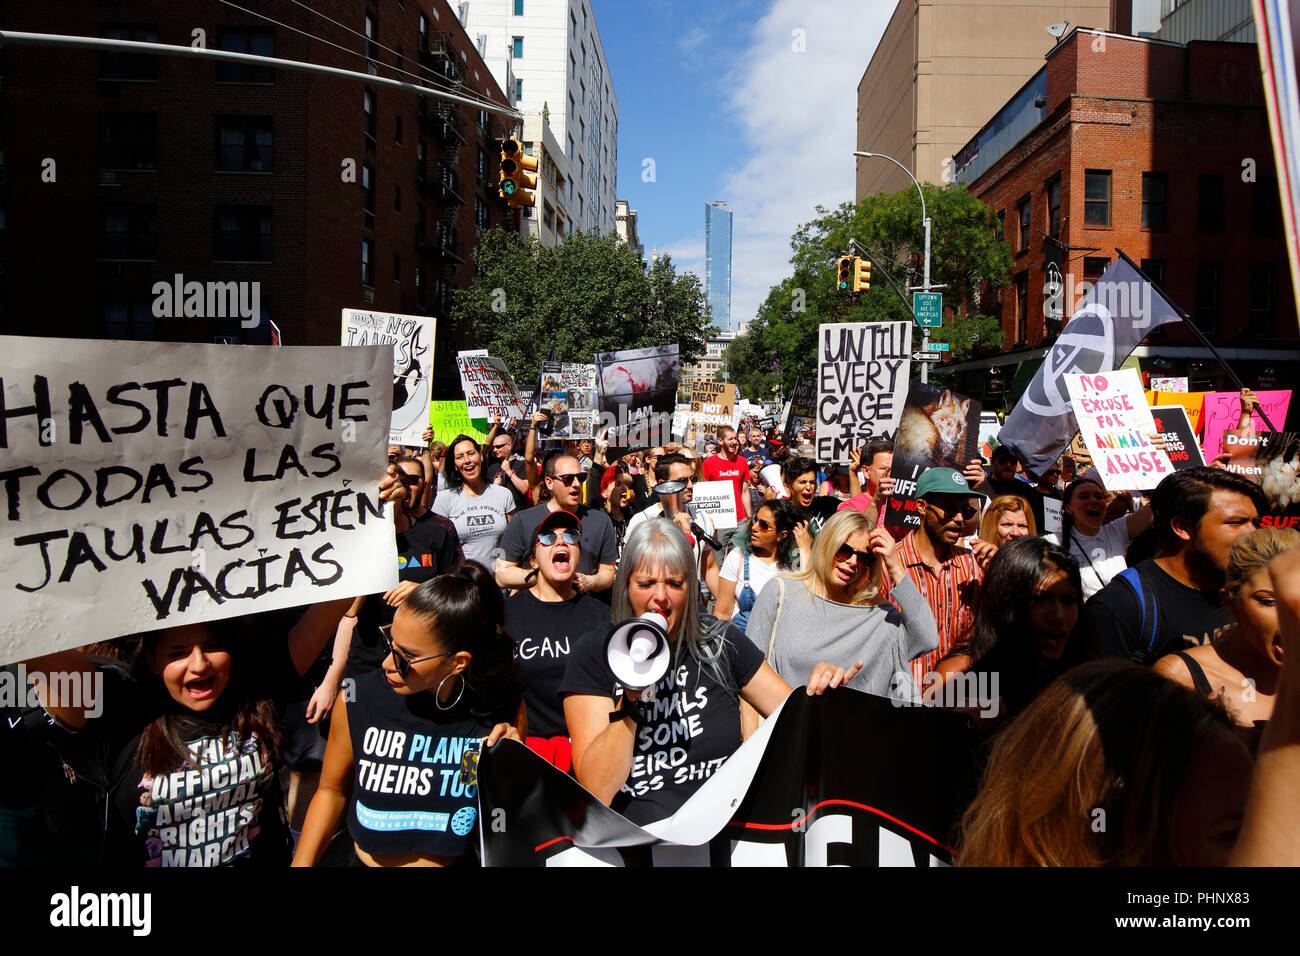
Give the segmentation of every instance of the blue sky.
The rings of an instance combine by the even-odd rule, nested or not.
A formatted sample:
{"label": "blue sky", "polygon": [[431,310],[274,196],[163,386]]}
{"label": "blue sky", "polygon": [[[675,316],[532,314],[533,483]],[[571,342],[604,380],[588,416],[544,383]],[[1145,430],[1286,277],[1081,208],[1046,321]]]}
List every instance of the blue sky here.
{"label": "blue sky", "polygon": [[[724,199],[734,213],[732,321],[749,321],[771,287],[788,274],[789,237],[798,225],[814,217],[817,203],[830,206],[853,199],[857,85],[894,7],[894,0],[591,0],[619,102],[618,196],[639,212],[639,234],[648,256],[654,249],[670,254],[679,271],[693,271],[703,279],[705,202]],[[653,160],[654,182],[643,181],[646,159]]]}

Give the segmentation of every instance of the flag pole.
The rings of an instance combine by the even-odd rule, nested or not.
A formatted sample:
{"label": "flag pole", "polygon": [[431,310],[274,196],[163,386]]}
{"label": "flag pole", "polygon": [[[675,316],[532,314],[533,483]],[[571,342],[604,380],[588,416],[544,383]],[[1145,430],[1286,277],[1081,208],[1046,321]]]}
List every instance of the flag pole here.
{"label": "flag pole", "polygon": [[[1191,320],[1189,315],[1169,299],[1161,290],[1161,295],[1179,316],[1185,325],[1211,353],[1240,391],[1246,388],[1241,380],[1214,346]],[[1138,274],[1146,282],[1155,290],[1156,286],[1137,264],[1122,250],[1117,247],[1116,251]],[[1275,433],[1279,430],[1271,422],[1263,409],[1262,404],[1257,404],[1255,410],[1270,430]]]}

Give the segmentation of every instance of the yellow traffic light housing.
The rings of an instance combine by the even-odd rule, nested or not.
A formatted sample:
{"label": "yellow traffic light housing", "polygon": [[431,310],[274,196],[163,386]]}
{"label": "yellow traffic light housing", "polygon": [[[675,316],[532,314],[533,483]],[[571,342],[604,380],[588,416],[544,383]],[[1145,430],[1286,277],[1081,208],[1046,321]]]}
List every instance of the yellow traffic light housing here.
{"label": "yellow traffic light housing", "polygon": [[868,290],[870,286],[871,272],[871,263],[869,259],[866,260],[860,259],[855,259],[855,269],[853,283],[853,292],[860,292]]}
{"label": "yellow traffic light housing", "polygon": [[503,140],[501,144],[501,165],[499,193],[512,207],[527,206],[534,206],[536,201],[532,191],[536,186],[537,178],[529,173],[538,169],[537,159],[524,154],[520,141],[513,136]]}
{"label": "yellow traffic light housing", "polygon": [[837,289],[842,292],[853,291],[853,283],[855,272],[855,267],[856,257],[850,256],[844,256],[839,258],[838,263],[838,274]]}

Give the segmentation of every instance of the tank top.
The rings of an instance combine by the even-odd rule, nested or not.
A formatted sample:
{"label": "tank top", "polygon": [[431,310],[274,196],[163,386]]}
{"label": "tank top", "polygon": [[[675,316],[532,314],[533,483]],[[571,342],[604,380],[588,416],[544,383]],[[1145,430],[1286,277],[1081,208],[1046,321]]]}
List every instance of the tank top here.
{"label": "tank top", "polygon": [[466,745],[487,735],[493,725],[487,717],[474,716],[464,702],[449,711],[438,710],[432,692],[405,696],[392,691],[381,670],[356,678],[355,699],[346,704],[355,765],[355,777],[348,808],[348,828],[353,841],[370,855],[406,853],[457,858],[469,852],[478,811],[476,787],[461,784],[459,772]]}

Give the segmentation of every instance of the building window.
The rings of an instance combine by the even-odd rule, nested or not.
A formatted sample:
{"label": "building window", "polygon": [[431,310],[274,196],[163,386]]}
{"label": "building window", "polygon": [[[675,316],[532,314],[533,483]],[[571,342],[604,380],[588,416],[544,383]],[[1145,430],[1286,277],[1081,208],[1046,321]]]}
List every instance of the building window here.
{"label": "building window", "polygon": [[270,206],[218,206],[216,210],[216,238],[214,259],[220,261],[269,261],[271,257],[271,234],[272,212]]}
{"label": "building window", "polygon": [[113,295],[104,302],[102,315],[105,334],[111,339],[134,340],[152,340],[154,336],[154,328],[155,320],[153,315],[152,298],[145,296],[121,296]]}
{"label": "building window", "polygon": [[374,214],[375,209],[375,177],[374,168],[368,164],[363,164],[362,169],[363,203],[363,211]]}
{"label": "building window", "polygon": [[1167,174],[1147,172],[1142,175],[1142,214],[1141,227],[1156,230],[1165,228],[1166,220]]}
{"label": "building window", "polygon": [[157,256],[157,217],[156,206],[149,204],[113,204],[104,206],[102,212],[101,258],[117,260],[155,260]]}
{"label": "building window", "polygon": [[399,212],[401,211],[401,186],[397,184],[394,188],[394,211]]}
{"label": "building window", "polygon": [[570,63],[570,75],[571,79],[576,79],[576,70],[577,72],[576,61],[570,51],[569,55]]}
{"label": "building window", "polygon": [[1087,170],[1085,174],[1085,226],[1110,226],[1110,221],[1111,171]]}
{"label": "building window", "polygon": [[107,113],[100,116],[100,168],[112,170],[152,170],[157,168],[157,117],[153,114],[121,113]]}
{"label": "building window", "polygon": [[429,20],[425,14],[421,13],[418,19],[419,50],[426,51],[429,49],[428,44]]}
{"label": "building window", "polygon": [[373,242],[369,240],[363,239],[361,244],[362,248],[362,284],[368,286],[373,286]]}
{"label": "building window", "polygon": [[1030,246],[1031,220],[1031,197],[1025,195],[1017,204],[1018,223],[1019,227],[1017,253],[1027,252]]}
{"label": "building window", "polygon": [[1061,179],[1059,174],[1046,184],[1047,214],[1047,234],[1054,238],[1059,236],[1061,224]]}
{"label": "building window", "polygon": [[523,79],[516,79],[515,84],[515,102],[517,103],[521,101],[523,97]]}
{"label": "building window", "polygon": [[393,270],[394,281],[400,283],[401,279],[401,257],[399,253],[394,253]]}
{"label": "building window", "polygon": [[1027,271],[1019,274],[1015,277],[1016,299],[1016,342],[1023,344],[1028,342],[1028,295],[1029,277]]}
{"label": "building window", "polygon": [[1282,233],[1282,221],[1278,181],[1274,178],[1260,178],[1251,188],[1251,235],[1258,237],[1279,237]]}
{"label": "building window", "polygon": [[218,122],[218,171],[272,172],[272,119],[268,117],[219,117]]}
{"label": "building window", "polygon": [[1196,323],[1202,332],[1209,334],[1217,333],[1220,305],[1220,267],[1218,263],[1199,262],[1196,269],[1195,314]]}
{"label": "building window", "polygon": [[1141,270],[1151,281],[1156,288],[1163,292],[1166,286],[1166,264],[1165,260],[1143,259],[1139,262]]}
{"label": "building window", "polygon": [[476,171],[476,177],[479,182],[487,183],[488,179],[489,162],[487,153],[481,149],[478,152]]}
{"label": "building window", "polygon": [[[100,80],[157,81],[158,59],[155,55],[106,51],[100,54]],[[151,26],[132,25],[128,26],[111,26],[100,31],[103,38],[150,43],[158,43],[157,27]]]}
{"label": "building window", "polygon": [[1005,233],[1005,210],[997,210],[994,214],[993,220],[994,230],[994,234],[997,241],[1003,241]]}
{"label": "building window", "polygon": [[377,111],[376,96],[373,91],[365,90],[363,94],[363,109],[365,116],[365,133],[371,140],[375,138],[377,130]]}
{"label": "building window", "polygon": [[570,134],[568,137],[568,151],[567,155],[570,160],[573,158],[575,150],[573,137]]}
{"label": "building window", "polygon": [[376,41],[376,24],[373,16],[367,13],[364,18],[364,29],[366,41],[366,48],[365,53],[366,57],[372,60],[378,60],[378,45]]}
{"label": "building window", "polygon": [[395,117],[395,127],[394,134],[396,144],[401,144],[403,140],[403,121],[400,115]]}
{"label": "building window", "polygon": [[515,16],[524,16],[524,0],[514,0],[514,9],[513,11]]}
{"label": "building window", "polygon": [[[269,57],[274,56],[274,33],[268,30],[241,28],[223,28],[218,31],[218,49]],[[270,84],[274,82],[274,72],[272,68],[248,63],[219,61],[216,66],[216,81],[221,82],[232,82]]]}
{"label": "building window", "polygon": [[570,93],[568,97],[569,113],[570,120],[576,119],[576,114],[575,101]]}
{"label": "building window", "polygon": [[1222,233],[1225,227],[1224,187],[1224,179],[1223,175],[1203,174],[1198,177],[1198,231],[1211,234]]}
{"label": "building window", "polygon": [[489,208],[480,198],[475,197],[475,214],[476,234],[489,227]]}
{"label": "building window", "polygon": [[1273,335],[1273,318],[1275,295],[1276,269],[1272,263],[1255,263],[1251,265],[1249,291],[1248,334],[1261,337],[1269,337]]}
{"label": "building window", "polygon": [[524,38],[521,36],[514,36],[512,39],[512,59],[519,59],[523,57],[523,50]]}

